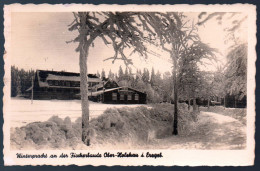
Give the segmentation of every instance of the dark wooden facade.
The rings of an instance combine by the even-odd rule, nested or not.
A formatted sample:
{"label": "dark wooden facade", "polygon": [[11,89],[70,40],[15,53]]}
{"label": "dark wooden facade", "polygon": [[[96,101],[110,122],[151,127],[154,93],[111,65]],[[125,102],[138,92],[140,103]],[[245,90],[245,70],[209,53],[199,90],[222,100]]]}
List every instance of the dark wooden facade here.
{"label": "dark wooden facade", "polygon": [[146,94],[137,90],[127,87],[116,87],[118,88],[105,89],[95,92],[94,91],[90,97],[90,99],[94,101],[112,104],[146,104]]}
{"label": "dark wooden facade", "polygon": [[[50,71],[38,70],[37,70],[34,78],[33,93],[33,98],[36,99],[75,99],[80,98],[80,97],[76,95],[80,93],[80,77],[79,73]],[[102,83],[101,79],[94,75],[90,74],[88,76],[88,82],[89,86],[98,85],[101,81]],[[32,87],[25,92],[27,92],[25,96],[30,98],[32,94],[31,91]]]}
{"label": "dark wooden facade", "polygon": [[221,101],[222,104],[224,105],[225,102],[225,107],[232,108],[246,108],[247,106],[247,96],[245,96],[241,99],[237,99],[239,98],[233,95],[226,95],[224,100],[224,97]]}
{"label": "dark wooden facade", "polygon": [[[67,72],[47,71],[41,70],[37,70],[33,82],[33,99],[59,99],[63,100],[70,99],[80,99],[80,75],[77,73]],[[100,102],[106,103],[123,104],[146,104],[146,94],[132,88],[124,87],[120,87],[116,82],[112,80],[108,80],[104,82],[99,78],[95,75],[89,74],[88,77],[89,92],[88,95],[90,100]],[[32,92],[32,87],[26,91],[26,97],[31,98]]]}
{"label": "dark wooden facade", "polygon": [[[226,95],[224,100],[224,98],[215,97],[210,99],[209,105],[212,106],[223,106],[229,108],[246,108],[247,106],[247,96],[245,96],[241,99],[236,98],[234,95]],[[208,99],[198,98],[196,98],[196,104],[200,106],[208,106]],[[193,100],[191,99],[190,101],[190,105],[193,105]],[[189,104],[189,102],[187,101],[181,101],[179,102],[184,102],[188,104]]]}

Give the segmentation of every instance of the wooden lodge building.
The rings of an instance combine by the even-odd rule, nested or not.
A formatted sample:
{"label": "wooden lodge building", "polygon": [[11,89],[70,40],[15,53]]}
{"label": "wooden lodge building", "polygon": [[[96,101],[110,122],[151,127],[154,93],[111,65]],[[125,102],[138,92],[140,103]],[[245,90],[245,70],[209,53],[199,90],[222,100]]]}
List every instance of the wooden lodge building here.
{"label": "wooden lodge building", "polygon": [[[66,72],[48,71],[42,70],[37,70],[33,81],[33,98],[36,99],[74,99],[78,97],[76,95],[80,93],[80,74],[78,73]],[[89,74],[88,75],[88,81],[89,87],[99,84],[99,83],[103,81],[95,75]],[[30,87],[30,88],[26,90],[26,95],[30,97],[31,98],[32,87]]]}
{"label": "wooden lodge building", "polygon": [[109,81],[103,82],[103,85],[99,84],[93,87],[94,90],[97,90],[95,91],[90,91],[89,94],[89,99],[93,101],[99,102],[100,101],[104,103],[123,104],[146,104],[146,93],[139,91],[135,89],[124,86],[120,87],[116,82],[112,80],[107,80]]}
{"label": "wooden lodge building", "polygon": [[[80,99],[80,73],[65,72],[49,71],[41,70],[37,70],[34,77],[33,82],[33,86],[26,90],[25,98],[31,98],[33,94],[33,99],[60,99],[64,100],[69,99]],[[142,104],[146,103],[146,94],[140,91],[127,87],[120,87],[115,81],[109,80],[103,81],[95,75],[91,74],[88,74],[88,87],[89,93],[88,95],[90,100],[98,102],[108,103],[127,104]]]}

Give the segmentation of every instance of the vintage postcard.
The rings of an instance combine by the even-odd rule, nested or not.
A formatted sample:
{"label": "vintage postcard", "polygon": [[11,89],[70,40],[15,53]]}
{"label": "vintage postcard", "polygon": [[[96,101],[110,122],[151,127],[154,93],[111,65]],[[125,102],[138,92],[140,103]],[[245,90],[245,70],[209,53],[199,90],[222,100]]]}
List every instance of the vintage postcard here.
{"label": "vintage postcard", "polygon": [[4,6],[4,25],[5,47],[4,60],[5,64],[3,108],[4,120],[4,165],[100,165],[141,166],[145,165],[162,166],[243,166],[254,165],[255,151],[255,109],[256,13],[256,6],[248,4],[220,5],[101,5],[63,4],[56,5],[13,4]]}

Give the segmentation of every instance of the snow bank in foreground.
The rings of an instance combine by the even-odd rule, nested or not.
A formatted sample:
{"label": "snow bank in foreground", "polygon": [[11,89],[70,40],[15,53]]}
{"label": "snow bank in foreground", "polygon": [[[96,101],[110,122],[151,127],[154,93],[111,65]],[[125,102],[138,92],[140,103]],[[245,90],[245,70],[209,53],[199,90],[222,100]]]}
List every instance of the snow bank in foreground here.
{"label": "snow bank in foreground", "polygon": [[[91,136],[91,147],[88,147],[83,144],[81,140],[81,118],[79,118],[73,123],[69,117],[62,119],[57,116],[51,117],[48,121],[42,122],[34,122],[22,127],[13,129],[11,131],[11,144],[12,148],[19,149],[86,149],[110,145],[115,145],[122,144],[126,147],[143,146],[148,144],[155,139],[168,137],[172,135],[173,115],[173,105],[169,104],[159,104],[153,106],[153,108],[140,107],[132,108],[127,107],[107,109],[104,113],[98,117],[91,120],[90,123],[91,130],[93,130],[93,134]],[[185,104],[179,104],[179,121],[178,123],[180,136],[186,136],[194,132],[196,125],[196,114],[188,112],[187,105]]]}

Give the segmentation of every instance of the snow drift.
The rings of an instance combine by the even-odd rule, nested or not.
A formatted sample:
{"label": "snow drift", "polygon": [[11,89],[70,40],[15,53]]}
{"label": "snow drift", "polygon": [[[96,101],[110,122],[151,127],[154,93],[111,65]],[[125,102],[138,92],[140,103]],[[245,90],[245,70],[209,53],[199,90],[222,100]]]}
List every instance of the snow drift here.
{"label": "snow drift", "polygon": [[[73,123],[69,117],[62,119],[57,116],[53,116],[48,120],[44,122],[34,122],[19,128],[11,128],[11,146],[15,149],[86,149],[103,147],[107,145],[114,145],[115,148],[121,146],[125,148],[143,147],[153,142],[153,140],[172,136],[173,118],[173,112],[174,106],[170,104],[156,104],[152,108],[142,107],[130,108],[128,107],[107,109],[103,114],[98,117],[93,119],[90,121],[91,139],[91,146],[88,147],[83,144],[81,140],[81,118],[79,118]],[[179,104],[179,117],[178,122],[179,132],[179,136],[188,136],[196,131],[196,126],[197,114],[189,112],[186,104]]]}

